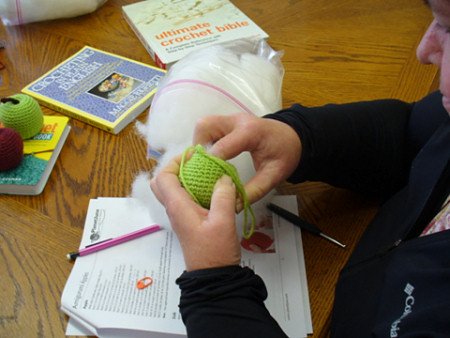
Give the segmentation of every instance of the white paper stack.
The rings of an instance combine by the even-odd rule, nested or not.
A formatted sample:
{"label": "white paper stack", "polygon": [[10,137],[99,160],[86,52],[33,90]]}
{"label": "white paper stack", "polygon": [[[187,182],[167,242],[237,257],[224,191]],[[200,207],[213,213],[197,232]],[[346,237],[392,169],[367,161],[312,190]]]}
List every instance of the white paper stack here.
{"label": "white paper stack", "polygon": [[[175,281],[185,268],[180,245],[169,225],[160,225],[165,229],[101,251],[77,258],[62,295],[62,309],[70,318],[66,332],[67,335],[95,335],[101,337],[167,337],[186,336],[186,331],[178,309],[180,293]],[[269,295],[265,305],[289,337],[303,337],[312,332],[312,327],[304,261],[300,230],[274,215],[273,220],[269,219],[260,223],[255,230],[260,238],[249,243],[243,243],[242,256],[242,264],[250,267],[264,279]],[[152,225],[152,219],[147,210],[132,198],[99,198],[90,201],[80,248],[107,239],[119,236]],[[297,205],[295,196],[276,196],[274,202],[297,214]],[[143,289],[137,289],[137,282],[144,277],[149,277],[153,280],[152,284]]]}

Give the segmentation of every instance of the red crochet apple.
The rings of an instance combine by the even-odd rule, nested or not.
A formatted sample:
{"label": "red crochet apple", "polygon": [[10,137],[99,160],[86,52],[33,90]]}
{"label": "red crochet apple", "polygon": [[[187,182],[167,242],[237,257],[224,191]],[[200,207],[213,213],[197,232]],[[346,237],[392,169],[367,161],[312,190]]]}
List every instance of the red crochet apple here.
{"label": "red crochet apple", "polygon": [[17,167],[21,163],[23,156],[23,142],[22,138],[18,132],[10,128],[0,128],[0,171],[5,171],[13,169]]}

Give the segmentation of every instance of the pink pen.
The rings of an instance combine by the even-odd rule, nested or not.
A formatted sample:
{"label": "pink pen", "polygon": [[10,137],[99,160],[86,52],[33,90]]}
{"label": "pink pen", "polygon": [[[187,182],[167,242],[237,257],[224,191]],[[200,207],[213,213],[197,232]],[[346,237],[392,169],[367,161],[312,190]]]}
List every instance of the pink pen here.
{"label": "pink pen", "polygon": [[67,258],[73,260],[80,256],[84,256],[107,248],[113,246],[135,239],[154,232],[161,230],[161,227],[158,225],[153,225],[115,238],[109,239],[96,243],[90,245],[85,247],[86,248],[81,249],[77,252],[67,254]]}

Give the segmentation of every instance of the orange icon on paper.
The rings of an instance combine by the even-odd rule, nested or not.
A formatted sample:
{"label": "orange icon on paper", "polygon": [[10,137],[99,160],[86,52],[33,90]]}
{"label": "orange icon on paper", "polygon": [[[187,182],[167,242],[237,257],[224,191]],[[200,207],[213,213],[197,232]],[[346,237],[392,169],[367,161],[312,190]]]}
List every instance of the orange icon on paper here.
{"label": "orange icon on paper", "polygon": [[153,283],[153,279],[150,277],[145,277],[141,279],[137,282],[137,285],[136,285],[138,289],[143,289],[152,284]]}

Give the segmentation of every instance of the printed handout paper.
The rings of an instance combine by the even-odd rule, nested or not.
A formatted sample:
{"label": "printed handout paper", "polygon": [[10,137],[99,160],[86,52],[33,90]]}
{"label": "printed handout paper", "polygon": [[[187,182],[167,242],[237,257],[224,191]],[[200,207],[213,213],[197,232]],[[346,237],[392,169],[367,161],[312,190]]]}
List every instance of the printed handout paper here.
{"label": "printed handout paper", "polygon": [[[151,331],[153,337],[167,337],[186,336],[186,331],[178,309],[180,293],[175,281],[185,268],[180,245],[169,224],[161,224],[164,230],[91,254],[77,258],[62,295],[62,309],[70,318],[66,332],[67,335],[96,335],[100,337],[147,337]],[[265,305],[289,337],[303,337],[312,331],[307,284],[300,230],[274,214],[256,225],[255,234],[250,241],[242,240],[242,265],[249,266],[264,279],[269,295]],[[131,198],[98,198],[90,201],[80,248],[154,224],[147,209]],[[293,212],[297,211],[296,196],[275,196],[274,202]],[[143,289],[137,289],[137,282],[144,277],[150,277],[153,282]]]}

